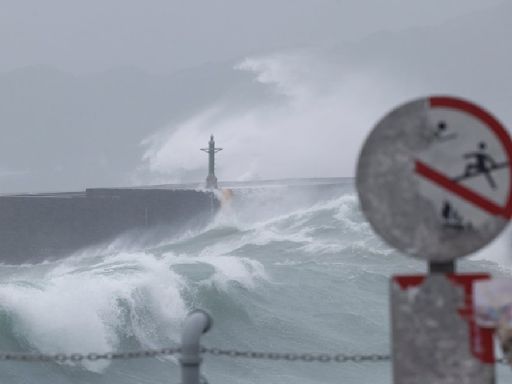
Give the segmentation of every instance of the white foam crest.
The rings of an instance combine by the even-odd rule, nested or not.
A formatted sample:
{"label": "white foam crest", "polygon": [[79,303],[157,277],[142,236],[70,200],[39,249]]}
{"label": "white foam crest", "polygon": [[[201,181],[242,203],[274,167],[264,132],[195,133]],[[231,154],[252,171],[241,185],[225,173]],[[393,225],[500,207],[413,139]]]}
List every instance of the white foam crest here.
{"label": "white foam crest", "polygon": [[[325,201],[321,201],[306,208],[300,209],[296,211],[291,215],[287,216],[282,216],[275,219],[276,221],[280,221],[291,218],[296,219],[305,219],[306,221],[316,214],[323,213],[331,213],[333,217],[339,221],[345,222],[350,221],[349,215],[350,217],[358,207],[356,195],[352,193],[347,193],[335,198]],[[355,224],[360,224],[355,222],[351,221]]]}
{"label": "white foam crest", "polygon": [[[100,266],[105,258],[113,259],[123,255],[145,254],[150,255],[152,251],[160,247],[179,243],[191,240],[211,230],[222,227],[222,225],[214,221],[204,228],[183,231],[178,234],[172,234],[157,241],[153,239],[146,244],[143,234],[125,233],[108,242],[92,246],[78,250],[68,256],[64,259],[45,261],[34,264],[29,263],[20,265],[4,265],[0,263],[0,266],[4,268],[14,268],[19,272],[19,268],[26,268],[29,272],[33,272],[35,268],[53,268],[54,272],[59,271],[64,274],[83,263],[90,265]],[[146,235],[151,237],[151,233]]]}
{"label": "white foam crest", "polygon": [[[264,245],[274,242],[286,241],[300,243],[306,243],[312,241],[311,234],[316,228],[306,226],[309,220],[317,214],[332,211],[334,216],[338,217],[343,210],[348,212],[355,201],[354,194],[348,194],[332,199],[311,204],[300,200],[300,204],[293,204],[281,214],[275,214],[275,208],[283,208],[287,201],[276,201],[276,191],[269,192],[266,188],[256,191],[248,191],[252,198],[242,202],[237,206],[230,204],[223,205],[212,222],[200,230],[190,231],[163,240],[151,246],[149,250],[161,247],[190,241],[209,232],[221,229],[232,228],[245,234],[231,241],[225,238],[219,243],[215,243],[210,247],[221,247],[215,254],[224,254],[232,252],[246,245]],[[134,242],[124,237],[120,237],[108,244],[80,251],[69,257],[68,261],[75,260],[75,262],[91,262],[102,259],[108,254],[110,258],[120,254],[137,252],[137,248],[130,245]],[[268,201],[274,202],[269,207],[269,217],[252,220],[254,211],[260,211],[260,202],[268,205]],[[67,263],[59,266],[59,268],[67,268],[71,264]],[[282,191],[277,191],[277,196],[283,197]]]}
{"label": "white foam crest", "polygon": [[309,254],[317,255],[330,254],[352,253],[356,250],[375,255],[389,256],[396,251],[383,243],[375,245],[367,243],[372,242],[367,240],[375,240],[372,238],[367,238],[358,240],[348,237],[341,237],[335,241],[329,240],[323,241],[317,239],[299,248],[299,250]]}
{"label": "white foam crest", "polygon": [[293,260],[286,258],[288,259],[286,259],[282,261],[277,261],[273,263],[273,265],[278,266],[296,266],[306,264],[310,262],[308,259],[308,261],[293,259]]}
{"label": "white foam crest", "polygon": [[206,285],[213,285],[222,290],[227,290],[233,282],[247,289],[254,289],[259,281],[263,281],[268,280],[268,276],[262,263],[249,258],[243,257],[215,254],[211,249],[207,249],[198,256],[192,257],[185,255],[176,255],[169,253],[163,256],[173,265],[207,264],[214,268],[214,273],[199,283]]}
{"label": "white foam crest", "polygon": [[276,242],[289,242],[299,244],[312,244],[316,241],[310,234],[315,231],[316,227],[303,225],[316,213],[336,209],[340,203],[344,203],[346,199],[344,197],[330,201],[318,203],[312,207],[299,209],[270,219],[246,225],[241,224],[237,215],[232,211],[221,213],[216,221],[211,225],[209,230],[230,227],[235,227],[243,232],[230,239],[224,238],[199,251],[198,255],[174,255],[170,253],[165,254],[165,257],[174,259],[173,264],[194,264],[203,263],[212,266],[216,272],[203,283],[208,284],[213,284],[222,289],[226,289],[231,283],[235,282],[248,289],[254,288],[257,281],[262,280],[269,280],[262,263],[252,259],[237,256],[238,251],[247,245],[264,246]]}
{"label": "white foam crest", "polygon": [[[319,229],[318,225],[306,225],[317,214],[327,213],[336,218],[343,213],[347,216],[353,211],[356,198],[352,193],[332,199],[319,202],[310,207],[297,209],[282,215],[258,222],[241,226],[239,218],[232,209],[219,215],[218,219],[211,225],[210,229],[228,228],[235,227],[243,233],[231,238],[224,238],[220,241],[214,242],[200,252],[200,256],[215,256],[232,255],[242,248],[250,245],[263,246],[276,242],[288,242],[297,244],[300,250],[310,253],[316,253],[339,252],[346,248],[346,244],[326,243],[312,236]],[[364,222],[360,223],[355,222],[348,218],[342,218],[357,231],[368,229],[368,224]]]}
{"label": "white foam crest", "polygon": [[293,227],[288,231],[283,231],[282,229],[275,226],[269,226],[260,229],[251,231],[249,234],[245,235],[241,238],[240,243],[244,245],[252,245],[263,246],[275,242],[305,243],[310,242],[313,240],[310,235],[314,228],[310,227],[306,227],[293,231]]}
{"label": "white foam crest", "polygon": [[[180,323],[185,317],[188,311],[184,300],[181,294],[186,287],[186,281],[171,269],[172,264],[170,260],[165,258],[159,258],[147,253],[122,253],[108,259],[108,263],[119,264],[123,276],[129,270],[136,270],[138,274],[136,284],[132,284],[130,292],[131,306],[134,310],[131,317],[133,333],[143,345],[153,347],[161,345],[161,340],[177,340],[179,335],[178,329]],[[152,321],[148,322],[147,313],[148,309],[151,314]]]}
{"label": "white foam crest", "polygon": [[336,203],[336,207],[332,207],[337,210],[333,217],[339,221],[348,224],[352,226],[355,230],[362,231],[366,230],[370,228],[369,224],[363,217],[360,211],[359,206],[359,201],[356,194],[348,194],[341,197]]}
{"label": "white foam crest", "polygon": [[[352,176],[358,149],[372,125],[377,119],[403,97],[405,90],[395,79],[389,79],[389,73],[384,77],[378,68],[347,68],[343,58],[316,50],[302,51],[244,59],[235,69],[251,74],[256,81],[246,85],[258,91],[263,90],[270,96],[257,100],[249,106],[240,106],[239,100],[227,98],[220,103],[216,103],[181,122],[167,127],[162,131],[143,141],[146,150],[142,160],[144,165],[138,170],[158,178],[165,177],[171,180],[181,179],[186,180],[201,171],[204,165],[203,157],[197,155],[197,144],[211,133],[229,150],[222,154],[223,161],[218,163],[218,173],[221,178],[235,180],[266,178],[273,179],[288,177],[336,177],[341,175]],[[339,151],[340,143],[352,143]],[[283,154],[283,143],[286,143],[286,154]]]}
{"label": "white foam crest", "polygon": [[[115,350],[119,345],[122,336],[135,336],[143,346],[154,346],[163,335],[169,340],[176,340],[178,324],[186,314],[186,307],[180,292],[183,287],[183,281],[165,262],[145,253],[136,254],[120,254],[93,265],[81,265],[74,260],[66,261],[36,279],[27,282],[18,280],[15,275],[0,286],[0,300],[2,308],[11,313],[14,319],[15,331],[26,339],[27,343],[37,350],[45,353],[100,352]],[[102,371],[109,363],[83,363],[84,367],[94,371]]]}
{"label": "white foam crest", "polygon": [[212,256],[231,255],[235,253],[243,247],[252,245],[257,246],[264,246],[274,242],[288,242],[300,244],[312,242],[313,240],[310,234],[314,229],[310,227],[306,227],[296,230],[283,229],[275,225],[275,223],[266,223],[246,231],[234,238],[230,239],[225,239],[211,244],[200,252],[200,256]]}
{"label": "white foam crest", "polygon": [[[230,207],[221,210],[212,224],[210,228],[221,226],[232,226],[244,230],[250,230],[275,225],[286,222],[288,228],[293,229],[306,223],[310,218],[316,214],[324,212],[333,211],[333,217],[339,220],[346,220],[346,215],[357,207],[357,199],[355,195],[351,193],[347,193],[335,198],[324,201],[315,202],[310,204],[306,203],[298,207],[293,207],[281,214],[272,214],[270,217],[259,220],[248,220],[244,221],[242,217],[247,216],[251,219],[251,209],[258,210],[260,205],[259,202],[261,198],[262,204],[267,203],[267,195],[264,191],[252,204],[249,208],[241,206],[239,209],[246,212],[241,213],[234,208]],[[283,201],[276,201],[274,206],[270,207],[279,209],[281,205],[286,204],[286,199]]]}
{"label": "white foam crest", "polygon": [[311,254],[326,254],[339,253],[346,249],[345,245],[338,243],[326,242],[322,242],[317,240],[307,244],[300,248],[301,251]]}
{"label": "white foam crest", "polygon": [[246,289],[255,289],[257,281],[268,280],[263,264],[255,260],[243,257],[225,256],[218,256],[214,257],[204,257],[202,261],[214,267],[215,271],[214,275],[210,277],[211,278],[203,283],[212,284],[223,290],[227,290],[232,282],[236,282]]}

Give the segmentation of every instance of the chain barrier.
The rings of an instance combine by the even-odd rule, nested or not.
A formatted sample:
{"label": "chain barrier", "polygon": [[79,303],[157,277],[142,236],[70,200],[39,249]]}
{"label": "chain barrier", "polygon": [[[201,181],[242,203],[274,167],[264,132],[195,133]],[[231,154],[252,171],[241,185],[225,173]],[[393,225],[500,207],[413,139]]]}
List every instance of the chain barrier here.
{"label": "chain barrier", "polygon": [[[246,351],[227,349],[201,347],[201,353],[232,358],[241,358],[263,360],[295,362],[343,363],[350,362],[356,363],[375,362],[386,362],[391,360],[390,354],[352,354],[352,355],[340,353],[336,354],[322,353],[295,353]],[[151,358],[176,355],[181,353],[181,347],[167,348],[135,351],[119,352],[97,353],[76,353],[66,354],[62,353],[54,354],[34,354],[12,353],[0,352],[0,361],[39,362],[72,362],[128,359]],[[508,364],[507,359],[501,357],[496,359],[496,363],[503,364]]]}
{"label": "chain barrier", "polygon": [[[224,356],[232,358],[247,358],[251,359],[298,362],[318,362],[325,363],[334,362],[338,363],[351,362],[376,362],[389,361],[391,356],[383,354],[359,354],[349,355],[345,354],[309,353],[292,353],[266,352],[244,351],[202,347],[200,353],[209,354],[213,356]],[[123,352],[94,353],[48,354],[0,353],[0,361],[44,362],[75,362],[88,361],[150,358],[175,355],[181,353],[181,348],[165,348],[154,350],[147,350]]]}
{"label": "chain barrier", "polygon": [[338,363],[353,362],[357,363],[364,362],[381,362],[390,360],[390,355],[384,354],[356,354],[350,355],[339,353],[340,354],[317,353],[291,353],[269,352],[242,351],[236,350],[230,350],[215,348],[207,348],[203,347],[200,352],[218,356],[224,356],[232,358],[246,358],[251,359],[298,362],[313,362],[328,363],[333,362]]}
{"label": "chain barrier", "polygon": [[0,361],[42,362],[78,362],[85,361],[112,360],[127,359],[150,358],[175,355],[181,352],[181,348],[164,348],[160,349],[122,352],[94,353],[89,353],[85,354],[79,353],[63,354],[65,353],[51,354],[34,354],[10,353],[0,352]]}
{"label": "chain barrier", "polygon": [[[218,356],[224,356],[232,358],[241,358],[282,361],[315,362],[328,363],[332,362],[336,363],[355,362],[353,363],[374,362],[384,362],[392,360],[390,354],[355,354],[349,355],[341,353],[337,354],[319,353],[289,353],[243,351],[214,348],[209,348],[203,347],[200,352]],[[509,361],[503,357],[498,357],[494,360],[498,364],[509,364]]]}

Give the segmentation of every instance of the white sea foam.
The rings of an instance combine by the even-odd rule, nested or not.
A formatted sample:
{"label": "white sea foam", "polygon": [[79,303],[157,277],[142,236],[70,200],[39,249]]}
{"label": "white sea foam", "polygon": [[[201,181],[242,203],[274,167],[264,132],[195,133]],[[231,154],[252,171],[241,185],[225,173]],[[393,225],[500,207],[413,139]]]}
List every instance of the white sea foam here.
{"label": "white sea foam", "polygon": [[[21,267],[0,267],[0,273],[5,277],[0,285],[0,309],[13,320],[14,336],[24,348],[46,352],[85,352],[171,345],[178,341],[181,322],[193,305],[200,302],[213,311],[215,325],[211,332],[215,346],[225,347],[225,335],[232,342],[259,349],[301,350],[313,347],[322,350],[386,353],[389,348],[387,320],[388,303],[386,293],[390,274],[404,270],[415,273],[425,266],[410,259],[396,258],[396,252],[377,238],[360,213],[354,193],[350,190],[340,195],[317,200],[308,194],[286,195],[276,189],[271,193],[249,193],[220,214],[210,226],[201,231],[168,239],[157,249],[150,248],[139,252],[129,252],[121,240],[106,248],[93,250],[61,261]],[[83,364],[86,370],[112,376],[118,371],[117,365]],[[270,199],[278,206],[273,216],[271,206],[260,207],[260,199]],[[499,252],[506,254],[507,238],[504,234]],[[496,261],[495,252],[490,249],[482,257]],[[234,304],[237,310],[227,316],[225,306]],[[244,375],[237,370],[236,363],[230,366],[239,378]],[[356,377],[362,376],[358,368],[354,367]]]}
{"label": "white sea foam", "polygon": [[[128,254],[121,253],[93,265],[79,265],[76,259],[68,260],[58,265],[41,276],[33,276],[30,281],[18,280],[15,275],[0,286],[0,300],[3,309],[12,315],[16,333],[35,350],[48,353],[91,352],[103,352],[116,349],[119,345],[122,337],[135,336],[141,345],[148,347],[159,345],[166,340],[177,340],[177,331],[179,323],[188,311],[180,292],[183,287],[183,279],[170,269],[166,262],[146,253]],[[83,363],[89,370],[102,371],[108,363],[101,363]]]}
{"label": "white sea foam", "polygon": [[379,74],[379,70],[366,68],[352,69],[349,77],[345,72],[345,63],[336,56],[303,51],[299,52],[247,58],[237,65],[236,69],[254,77],[253,88],[275,96],[266,101],[261,100],[245,109],[235,99],[215,103],[185,120],[169,126],[142,141],[146,148],[141,171],[154,176],[157,180],[164,176],[171,180],[186,178],[192,172],[198,172],[204,166],[204,160],[194,154],[198,143],[213,131],[229,150],[222,154],[223,161],[219,163],[218,173],[231,180],[315,176],[322,172],[323,176],[352,175],[359,145],[340,146],[343,142],[361,143],[374,122],[399,99],[405,90],[395,81],[391,81]]}
{"label": "white sea foam", "polygon": [[213,267],[213,273],[198,283],[205,285],[213,285],[222,290],[227,290],[230,284],[234,283],[247,289],[254,289],[258,281],[263,281],[268,280],[268,276],[265,271],[263,264],[253,259],[231,255],[218,254],[215,250],[209,248],[204,250],[198,256],[182,255],[175,255],[167,252],[164,256],[172,266],[183,265],[192,265],[205,264]]}
{"label": "white sea foam", "polygon": [[254,289],[258,280],[267,280],[268,277],[262,264],[255,260],[244,258],[225,256],[218,256],[216,257],[207,257],[202,260],[215,268],[215,274],[208,280],[203,283],[208,284],[213,284],[219,288],[225,290],[227,289],[230,283],[235,282],[247,289]]}

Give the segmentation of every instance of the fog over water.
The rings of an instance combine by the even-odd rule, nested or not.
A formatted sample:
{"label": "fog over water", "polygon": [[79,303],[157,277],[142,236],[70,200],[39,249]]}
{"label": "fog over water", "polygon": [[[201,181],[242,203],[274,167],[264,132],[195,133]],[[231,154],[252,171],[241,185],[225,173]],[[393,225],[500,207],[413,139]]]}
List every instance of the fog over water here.
{"label": "fog over water", "polygon": [[[337,177],[337,185],[278,185],[235,189],[233,197],[200,231],[183,227],[181,236],[168,232],[158,244],[142,244],[136,236],[121,237],[103,247],[90,248],[50,262],[19,265],[0,264],[0,350],[24,353],[84,353],[168,347],[178,345],[183,321],[189,311],[200,306],[213,314],[214,326],[204,340],[208,346],[264,351],[349,353],[388,353],[390,349],[388,287],[391,274],[425,272],[426,264],[402,255],[378,238],[361,212],[353,180],[359,148],[377,120],[401,102],[431,94],[459,95],[484,106],[508,127],[512,127],[512,54],[510,49],[512,2],[508,0],[359,1],[355,0],[218,0],[212,1],[60,0],[32,1],[4,0],[0,1],[0,193],[82,190],[86,188],[175,183],[203,183],[208,159],[200,150],[213,133],[220,148],[216,169],[219,181],[254,181],[272,179]],[[281,363],[205,356],[204,373],[211,383],[391,383],[391,366],[388,362],[367,364],[321,364]],[[178,383],[179,367],[173,358],[33,364],[4,361],[0,369],[1,383],[109,383]],[[461,272],[486,271],[498,276],[511,276],[510,231],[493,243],[457,265]],[[500,365],[497,382],[510,382],[511,373]]]}
{"label": "fog over water", "polygon": [[[219,155],[218,178],[235,180],[291,177],[352,176],[359,146],[375,122],[392,107],[411,98],[434,93],[459,95],[484,105],[509,127],[512,119],[509,107],[512,57],[509,48],[511,2],[452,1],[427,5],[393,2],[385,6],[375,1],[371,13],[356,2],[320,1],[284,1],[240,4],[226,0],[214,6],[196,3],[156,2],[142,8],[134,2],[110,3],[90,2],[86,5],[55,1],[28,4],[8,1],[2,3],[0,46],[6,54],[0,65],[0,126],[5,138],[0,143],[0,192],[64,190],[75,190],[90,186],[123,186],[145,183],[199,181],[204,178],[206,157],[197,149],[205,145],[211,132],[216,135],[218,145],[226,149]],[[219,18],[204,16],[207,11]]]}

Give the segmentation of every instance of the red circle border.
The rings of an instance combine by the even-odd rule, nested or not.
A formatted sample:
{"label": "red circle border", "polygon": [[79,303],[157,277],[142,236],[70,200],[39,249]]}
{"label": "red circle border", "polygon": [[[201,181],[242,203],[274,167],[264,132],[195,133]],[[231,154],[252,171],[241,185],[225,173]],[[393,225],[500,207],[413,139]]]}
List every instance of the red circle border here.
{"label": "red circle border", "polygon": [[508,219],[512,218],[512,140],[505,127],[492,115],[481,107],[466,100],[445,96],[435,96],[429,98],[430,106],[432,108],[437,108],[442,107],[460,110],[469,114],[478,119],[491,129],[504,147],[508,158],[509,166],[509,194],[506,205],[503,209],[506,217]]}

